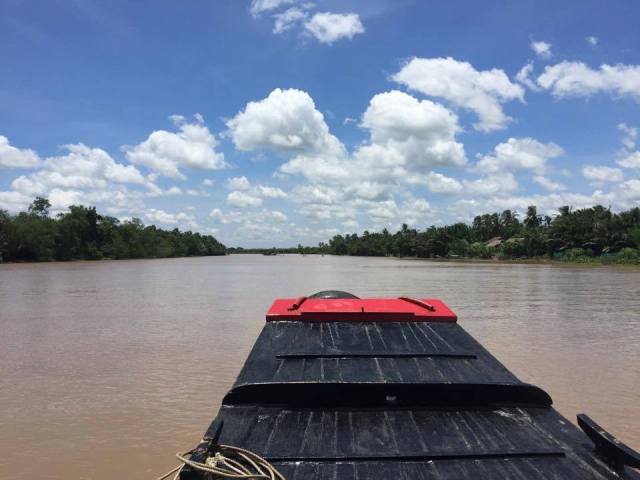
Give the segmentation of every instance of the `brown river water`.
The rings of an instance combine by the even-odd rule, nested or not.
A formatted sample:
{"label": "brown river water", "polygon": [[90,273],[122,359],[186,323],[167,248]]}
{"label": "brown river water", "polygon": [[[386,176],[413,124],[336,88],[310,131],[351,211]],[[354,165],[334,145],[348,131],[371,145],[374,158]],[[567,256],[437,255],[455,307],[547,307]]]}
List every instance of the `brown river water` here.
{"label": "brown river water", "polygon": [[226,257],[43,264],[0,265],[0,479],[154,479],[174,465],[173,454],[195,445],[214,416],[222,396],[231,385],[264,322],[264,314],[274,297],[303,295],[330,288],[347,290],[361,296],[440,296],[458,314],[460,323],[524,381],[537,384],[549,392],[561,412],[574,421],[576,413],[585,412],[629,445],[640,450],[640,268],[476,263],[447,263],[379,258],[235,255]]}

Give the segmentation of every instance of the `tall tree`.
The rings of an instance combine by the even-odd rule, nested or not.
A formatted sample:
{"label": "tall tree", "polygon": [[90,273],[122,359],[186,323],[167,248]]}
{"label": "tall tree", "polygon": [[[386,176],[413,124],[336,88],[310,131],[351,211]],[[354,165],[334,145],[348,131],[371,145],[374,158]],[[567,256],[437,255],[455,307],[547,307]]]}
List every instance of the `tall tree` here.
{"label": "tall tree", "polygon": [[43,197],[37,196],[33,201],[28,208],[28,213],[44,217],[48,216],[49,210],[51,205],[48,199]]}

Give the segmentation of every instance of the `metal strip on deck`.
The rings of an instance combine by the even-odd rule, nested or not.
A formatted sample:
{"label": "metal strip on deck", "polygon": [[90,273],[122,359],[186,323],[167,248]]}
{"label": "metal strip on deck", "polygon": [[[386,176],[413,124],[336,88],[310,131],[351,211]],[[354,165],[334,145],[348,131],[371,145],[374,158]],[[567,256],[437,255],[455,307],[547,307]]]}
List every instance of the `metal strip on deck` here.
{"label": "metal strip on deck", "polygon": [[379,351],[359,352],[286,352],[275,355],[279,359],[308,359],[331,358],[443,358],[474,359],[478,357],[474,354],[463,352],[452,352],[448,353],[442,352],[427,352],[421,351],[397,352]]}
{"label": "metal strip on deck", "polygon": [[360,463],[363,462],[418,462],[440,460],[482,460],[499,458],[502,459],[525,458],[546,457],[565,457],[564,451],[560,449],[548,448],[550,449],[535,449],[519,451],[497,451],[488,453],[470,452],[448,452],[444,453],[434,452],[406,455],[373,455],[347,456],[343,455],[333,456],[316,456],[312,457],[294,456],[269,456],[263,457],[270,462],[340,462]]}

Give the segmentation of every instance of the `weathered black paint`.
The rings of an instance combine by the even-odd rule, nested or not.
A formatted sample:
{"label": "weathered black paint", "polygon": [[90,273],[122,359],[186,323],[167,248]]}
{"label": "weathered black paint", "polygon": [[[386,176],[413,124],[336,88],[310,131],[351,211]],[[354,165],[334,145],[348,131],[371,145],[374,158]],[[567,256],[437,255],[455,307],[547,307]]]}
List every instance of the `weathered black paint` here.
{"label": "weathered black paint", "polygon": [[[551,407],[551,398],[540,388],[521,382],[457,324],[420,322],[312,323],[275,321],[266,324],[231,391],[226,395],[217,417],[206,434],[199,453],[204,456],[209,442],[244,447],[268,459],[289,479],[329,480],[402,479],[406,480],[549,479],[640,479],[638,473],[596,455],[588,437]],[[196,473],[186,472],[183,478],[199,478]]]}

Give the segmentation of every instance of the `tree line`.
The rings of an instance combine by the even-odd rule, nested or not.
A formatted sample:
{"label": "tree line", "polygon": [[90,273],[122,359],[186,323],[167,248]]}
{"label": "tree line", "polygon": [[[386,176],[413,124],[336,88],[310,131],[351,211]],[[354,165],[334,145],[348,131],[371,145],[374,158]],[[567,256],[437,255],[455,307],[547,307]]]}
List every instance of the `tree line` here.
{"label": "tree line", "polygon": [[576,262],[608,261],[614,263],[640,263],[640,207],[614,214],[610,209],[599,205],[590,208],[574,209],[568,206],[561,207],[554,218],[538,214],[537,206],[530,206],[522,218],[512,210],[476,216],[471,224],[459,223],[442,226],[431,226],[421,231],[405,225],[394,234],[385,229],[380,232],[365,231],[361,234],[336,235],[327,242],[321,242],[317,247],[265,248],[248,249],[238,248],[230,249],[230,253],[261,253],[265,254],[286,253],[437,258],[491,258],[506,259],[545,258]]}
{"label": "tree line", "polygon": [[0,261],[45,261],[49,260],[155,258],[212,255],[223,255],[227,253],[261,253],[270,255],[284,253],[437,258],[481,258],[516,259],[545,257],[560,260],[579,262],[606,261],[617,263],[640,263],[640,207],[616,213],[600,205],[582,209],[562,206],[555,217],[539,215],[535,206],[530,206],[522,217],[512,210],[476,216],[471,224],[462,223],[440,226],[431,226],[423,230],[414,229],[405,224],[394,234],[385,229],[380,232],[365,231],[361,234],[336,235],[327,242],[322,242],[315,246],[302,246],[283,248],[227,248],[212,236],[175,229],[169,231],[145,225],[138,219],[121,222],[116,218],[98,214],[95,207],[75,205],[54,217],[49,216],[50,202],[45,198],[37,197],[26,211],[13,215],[0,209]]}
{"label": "tree line", "polygon": [[599,205],[590,208],[574,209],[568,206],[561,207],[555,217],[539,215],[536,206],[530,206],[522,219],[512,210],[476,216],[471,224],[459,223],[443,226],[431,226],[422,231],[410,228],[406,224],[394,234],[385,229],[375,233],[366,231],[359,235],[335,235],[327,244],[320,244],[320,250],[326,253],[342,255],[395,256],[408,256],[428,258],[492,258],[513,259],[547,257],[560,260],[589,262],[596,259],[624,263],[640,263],[640,208],[636,207],[616,214],[609,209]]}
{"label": "tree line", "polygon": [[95,207],[87,207],[80,205],[69,206],[68,212],[61,213],[54,217],[49,216],[50,203],[47,198],[37,197],[29,207],[27,211],[12,215],[0,208],[0,261],[33,261],[156,258],[215,255],[224,255],[227,248],[212,236],[177,229],[165,230],[152,226],[146,226],[137,218],[122,222],[116,218],[98,214]]}

